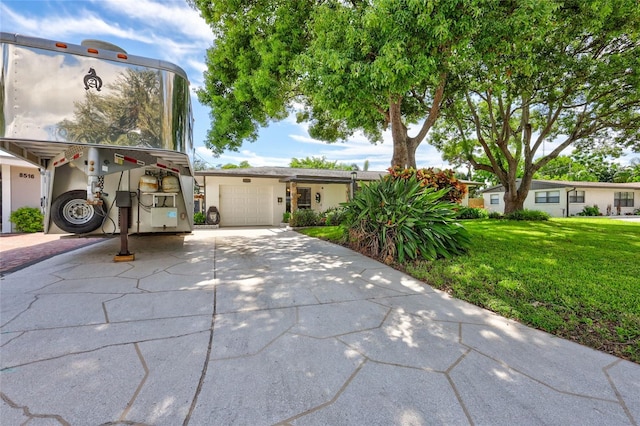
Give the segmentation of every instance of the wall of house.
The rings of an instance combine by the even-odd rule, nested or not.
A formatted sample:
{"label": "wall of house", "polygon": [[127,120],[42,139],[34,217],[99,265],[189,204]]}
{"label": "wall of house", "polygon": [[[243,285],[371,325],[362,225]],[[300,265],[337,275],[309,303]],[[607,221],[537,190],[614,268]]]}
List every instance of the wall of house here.
{"label": "wall of house", "polygon": [[[225,185],[241,186],[242,185],[259,186],[270,190],[271,198],[271,203],[263,208],[271,210],[271,226],[278,226],[281,222],[284,213],[286,209],[286,183],[279,182],[278,179],[262,178],[255,178],[207,176],[205,177],[198,177],[198,182],[204,187],[205,195],[204,203],[205,207],[205,213],[211,205],[216,207],[222,212],[221,202],[225,202],[220,199],[220,186]],[[221,223],[223,224],[225,220],[221,215]]]}
{"label": "wall of house", "polygon": [[[537,210],[546,212],[553,217],[562,217],[566,216],[566,212],[567,200],[565,188],[554,188],[556,189],[534,190],[530,191],[524,203],[524,209]],[[556,203],[536,203],[535,200],[537,192],[559,192],[559,201]]]}
{"label": "wall of house", "polygon": [[640,208],[640,190],[624,189],[613,189],[591,188],[585,188],[585,203],[571,203],[569,211],[570,215],[575,215],[583,210],[584,206],[592,206],[597,205],[600,211],[604,215],[618,215],[617,209],[614,205],[614,192],[634,192],[634,207],[620,207],[620,215],[631,214],[637,209]]}
{"label": "wall of house", "polygon": [[1,166],[2,186],[2,233],[8,233],[15,232],[15,228],[9,220],[11,212],[23,207],[31,207],[40,208],[41,188],[41,176],[38,168],[20,160],[3,157]]}
{"label": "wall of house", "polygon": [[[590,206],[597,205],[600,211],[603,215],[607,215],[609,206],[612,215],[617,215],[617,210],[614,206],[614,192],[634,192],[634,207],[621,207],[620,215],[632,214],[636,209],[640,208],[640,190],[605,188],[578,188],[578,191],[585,191],[585,196],[584,203],[569,203],[569,216],[574,216],[583,211],[585,206]],[[531,190],[524,204],[524,208],[528,209],[545,211],[554,217],[561,217],[566,216],[567,196],[567,191],[574,188],[562,188],[558,189]],[[490,212],[495,211],[503,214],[505,205],[503,200],[504,192],[496,193],[484,193],[483,196],[486,209]],[[535,203],[535,193],[543,191],[559,191],[560,195],[560,199],[558,203]],[[498,194],[499,204],[491,204],[491,194]]]}
{"label": "wall of house", "polygon": [[[559,201],[556,203],[535,203],[535,193],[540,191],[531,190],[524,203],[522,208],[533,210],[537,210],[546,212],[553,217],[562,217],[566,215],[566,191],[562,188],[560,189],[543,190],[546,191],[559,191]],[[491,193],[483,193],[484,207],[488,212],[493,212],[504,213],[505,206],[504,199],[504,192],[495,192]],[[491,204],[491,195],[498,197],[498,204]]]}
{"label": "wall of house", "polygon": [[[297,187],[310,187],[312,196],[312,209],[318,212],[323,212],[329,209],[339,207],[341,202],[342,204],[348,200],[348,184],[313,184],[309,185],[300,183]],[[318,192],[320,195],[320,202],[316,202],[315,196]]]}

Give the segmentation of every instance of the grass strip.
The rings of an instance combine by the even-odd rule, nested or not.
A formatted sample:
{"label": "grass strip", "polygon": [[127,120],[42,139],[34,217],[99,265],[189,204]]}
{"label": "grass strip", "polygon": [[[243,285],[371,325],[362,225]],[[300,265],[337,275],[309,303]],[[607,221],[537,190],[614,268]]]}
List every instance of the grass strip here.
{"label": "grass strip", "polygon": [[[472,246],[467,254],[450,259],[411,262],[396,266],[411,275],[454,296],[552,334],[640,363],[640,223],[607,219],[567,218],[540,222],[530,222],[499,220],[472,220],[463,222],[472,237]],[[342,234],[337,226],[302,230],[307,235],[338,242]]]}

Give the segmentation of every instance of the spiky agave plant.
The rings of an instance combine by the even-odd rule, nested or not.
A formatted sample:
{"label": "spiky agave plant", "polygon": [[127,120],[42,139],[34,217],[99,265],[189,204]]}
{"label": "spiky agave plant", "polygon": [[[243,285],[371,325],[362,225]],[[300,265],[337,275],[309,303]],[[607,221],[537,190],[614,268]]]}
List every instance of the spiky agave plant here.
{"label": "spiky agave plant", "polygon": [[447,189],[437,190],[425,186],[414,176],[397,180],[391,176],[386,176],[361,188],[350,202],[345,204],[346,210],[346,220],[343,224],[351,247],[366,254],[381,258],[387,263],[419,258],[432,259],[439,257],[448,258],[465,252],[470,244],[469,234],[456,220],[456,205],[442,200],[443,196],[447,193]]}

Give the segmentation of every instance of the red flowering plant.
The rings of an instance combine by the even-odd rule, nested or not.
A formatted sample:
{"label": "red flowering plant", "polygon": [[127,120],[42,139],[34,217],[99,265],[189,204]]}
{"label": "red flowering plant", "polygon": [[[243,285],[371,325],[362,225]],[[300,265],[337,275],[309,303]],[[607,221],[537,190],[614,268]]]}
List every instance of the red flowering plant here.
{"label": "red flowering plant", "polygon": [[460,203],[467,193],[467,189],[466,185],[459,181],[455,176],[453,170],[437,170],[433,168],[423,168],[418,170],[411,168],[402,168],[399,166],[395,166],[388,169],[389,173],[388,178],[395,180],[400,179],[407,180],[413,176],[417,179],[422,187],[429,187],[435,190],[447,189],[449,191],[443,196],[442,200],[454,203]]}

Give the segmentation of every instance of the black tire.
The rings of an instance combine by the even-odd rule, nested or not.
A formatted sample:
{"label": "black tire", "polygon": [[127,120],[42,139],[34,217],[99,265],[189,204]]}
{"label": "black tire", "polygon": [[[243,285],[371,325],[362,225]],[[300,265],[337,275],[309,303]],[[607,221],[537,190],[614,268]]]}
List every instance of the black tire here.
{"label": "black tire", "polygon": [[100,227],[106,214],[106,210],[104,204],[99,206],[95,205],[90,205],[86,203],[86,191],[82,190],[72,190],[64,193],[54,200],[51,207],[51,216],[55,224],[61,229],[67,232],[78,234],[88,233],[93,231]]}

